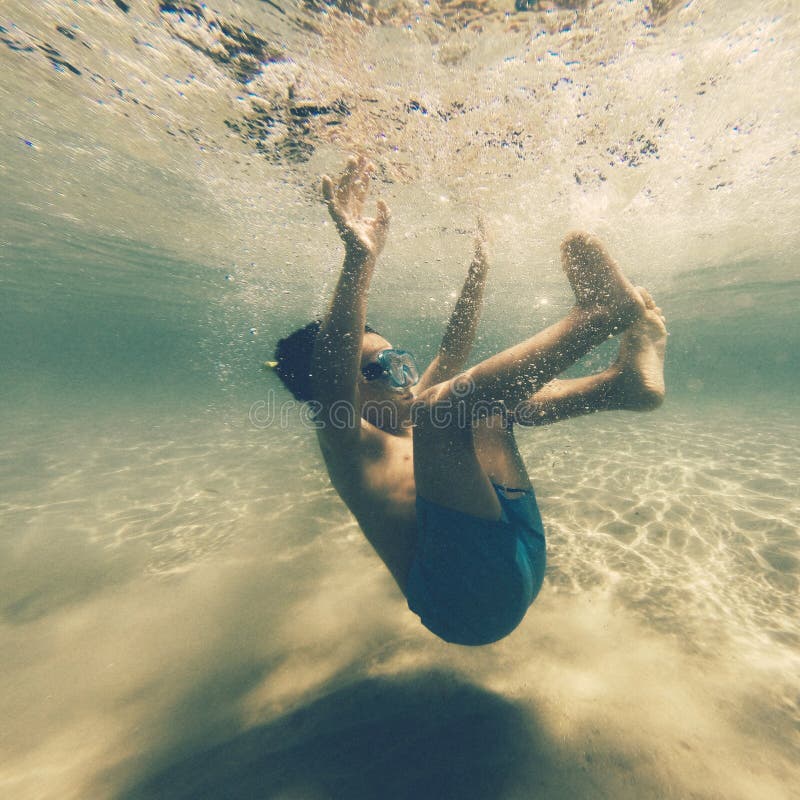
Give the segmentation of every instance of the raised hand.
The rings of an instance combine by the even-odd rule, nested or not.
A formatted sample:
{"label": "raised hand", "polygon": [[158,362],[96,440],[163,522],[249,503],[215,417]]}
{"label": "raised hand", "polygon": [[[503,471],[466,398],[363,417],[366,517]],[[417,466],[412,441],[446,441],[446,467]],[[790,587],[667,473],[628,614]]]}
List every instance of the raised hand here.
{"label": "raised hand", "polygon": [[463,370],[474,342],[481,312],[486,278],[489,266],[487,229],[483,215],[478,215],[473,256],[462,289],[446,327],[438,353],[422,376],[416,388],[417,394],[436,384],[454,377]]}
{"label": "raised hand", "polygon": [[323,176],[322,185],[323,196],[330,214],[345,245],[347,257],[375,260],[382,250],[386,240],[390,215],[389,209],[383,200],[377,199],[377,215],[373,218],[367,218],[362,215],[365,200],[369,190],[370,173],[374,171],[374,165],[368,162],[364,156],[350,158],[341,177],[335,183],[329,176]]}
{"label": "raised hand", "polygon": [[477,216],[476,231],[474,242],[474,252],[473,259],[470,266],[470,274],[479,273],[484,273],[484,277],[489,264],[488,253],[489,236],[487,230],[485,219],[481,213]]}

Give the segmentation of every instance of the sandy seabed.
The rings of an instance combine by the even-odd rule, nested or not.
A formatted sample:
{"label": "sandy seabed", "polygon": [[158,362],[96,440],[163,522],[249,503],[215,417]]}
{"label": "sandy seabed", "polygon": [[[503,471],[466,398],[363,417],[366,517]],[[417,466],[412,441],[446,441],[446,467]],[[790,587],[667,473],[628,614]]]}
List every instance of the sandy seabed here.
{"label": "sandy seabed", "polygon": [[3,449],[0,665],[5,676],[0,704],[6,724],[0,780],[3,795],[19,798],[555,798],[789,798],[798,786],[798,558],[795,426],[788,414],[767,419],[666,407],[655,415],[611,414],[520,434],[548,529],[550,565],[545,587],[520,629],[500,644],[479,650],[444,645],[420,627],[330,487],[306,430],[261,431],[208,419],[17,423]]}

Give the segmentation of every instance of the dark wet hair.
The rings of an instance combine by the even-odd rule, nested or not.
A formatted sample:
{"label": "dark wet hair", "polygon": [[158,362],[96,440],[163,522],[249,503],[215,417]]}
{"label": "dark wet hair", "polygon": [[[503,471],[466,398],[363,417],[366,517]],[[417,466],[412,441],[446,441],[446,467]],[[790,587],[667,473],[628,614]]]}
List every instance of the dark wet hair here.
{"label": "dark wet hair", "polygon": [[[275,367],[276,374],[297,400],[305,402],[313,400],[311,374],[311,361],[315,344],[321,325],[321,320],[314,320],[302,328],[296,330],[286,337],[279,340],[274,353],[274,359],[277,363]],[[365,333],[379,333],[366,324]]]}

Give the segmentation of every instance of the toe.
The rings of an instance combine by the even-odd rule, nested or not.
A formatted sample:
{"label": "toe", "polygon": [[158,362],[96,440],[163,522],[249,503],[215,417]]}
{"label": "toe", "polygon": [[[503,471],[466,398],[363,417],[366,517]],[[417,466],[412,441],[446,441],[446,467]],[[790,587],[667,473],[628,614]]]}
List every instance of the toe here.
{"label": "toe", "polygon": [[645,304],[646,308],[656,310],[655,302],[650,294],[646,288],[640,286],[636,288]]}

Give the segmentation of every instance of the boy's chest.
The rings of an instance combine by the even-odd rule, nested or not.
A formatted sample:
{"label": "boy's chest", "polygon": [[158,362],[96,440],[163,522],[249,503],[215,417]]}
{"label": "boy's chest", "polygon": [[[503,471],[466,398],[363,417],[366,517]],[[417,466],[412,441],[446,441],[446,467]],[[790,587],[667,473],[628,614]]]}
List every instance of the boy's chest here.
{"label": "boy's chest", "polygon": [[416,488],[414,478],[413,453],[413,445],[411,437],[402,437],[388,442],[375,457],[368,458],[364,465],[364,478],[363,497],[374,508],[382,508],[385,513],[392,516],[413,516],[416,499]]}

